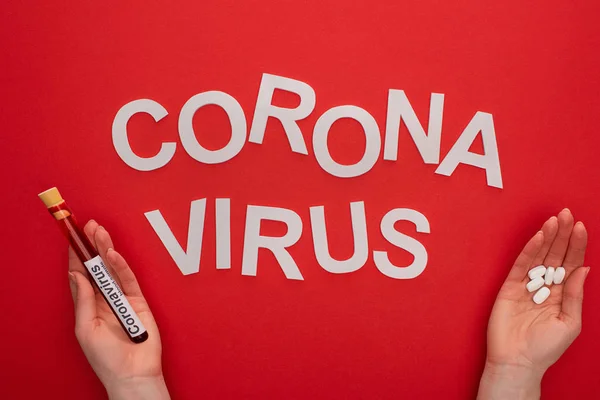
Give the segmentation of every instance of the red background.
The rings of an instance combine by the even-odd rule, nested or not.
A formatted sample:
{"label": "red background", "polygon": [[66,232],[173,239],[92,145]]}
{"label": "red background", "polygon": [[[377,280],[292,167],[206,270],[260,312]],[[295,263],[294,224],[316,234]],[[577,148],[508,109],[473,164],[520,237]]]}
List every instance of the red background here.
{"label": "red background", "polygon": [[[41,2],[4,0],[0,20],[2,61],[0,67],[3,230],[2,347],[1,393],[4,398],[100,399],[106,396],[74,339],[72,301],[68,290],[66,242],[36,195],[56,184],[82,221],[94,218],[107,228],[134,269],[158,321],[164,343],[164,370],[173,398],[429,398],[462,399],[474,397],[485,356],[485,328],[494,297],[518,251],[549,216],[568,206],[588,227],[591,240],[586,262],[594,268],[600,261],[596,238],[600,225],[598,155],[599,34],[597,1],[568,2],[548,1],[536,6],[514,0],[491,3],[476,1],[324,1],[84,2]],[[317,118],[333,105],[352,104],[368,109],[384,131],[388,88],[404,89],[422,122],[427,122],[430,92],[445,93],[441,157],[445,155],[476,111],[490,112],[494,118],[505,189],[487,187],[483,170],[460,165],[451,178],[434,174],[436,166],[424,164],[403,125],[398,162],[379,161],[368,174],[352,179],[337,179],[319,168],[312,151],[312,129]],[[177,118],[182,105],[194,94],[213,89],[228,92],[241,103],[250,127],[261,75],[265,72],[302,80],[316,89],[317,106],[301,125],[310,156],[292,153],[280,123],[270,119],[262,146],[247,142],[239,155],[222,165],[202,165],[187,155],[178,140]],[[324,204],[333,256],[343,258],[352,254],[349,202],[365,200],[371,251],[386,249],[394,263],[410,263],[411,257],[385,241],[378,230],[381,217],[392,208],[409,207],[427,215],[432,234],[416,234],[410,223],[399,227],[424,243],[430,257],[425,273],[412,280],[398,281],[380,274],[371,260],[355,274],[332,275],[318,266],[313,253],[308,208]],[[247,204],[287,207],[304,219],[303,237],[291,250],[305,281],[287,281],[271,253],[260,251],[257,277],[240,276],[245,214]],[[543,380],[545,399],[592,399],[600,390],[598,367],[600,320],[594,312],[600,307],[600,273],[591,273],[586,286],[583,333]],[[111,125],[118,108],[137,98],[150,98],[162,104],[170,114],[156,125],[148,114],[132,118],[129,137],[138,155],[154,155],[161,141],[178,141],[177,153],[166,167],[150,172],[133,171],[117,155],[111,142]],[[182,244],[186,239],[190,201],[207,197],[207,213],[200,273],[183,277],[142,213],[159,208]],[[215,270],[214,200],[217,196],[232,198],[232,270]],[[213,106],[200,109],[193,122],[202,145],[219,149],[230,137],[226,113]],[[358,125],[344,120],[333,127],[330,140],[333,156],[340,162],[355,162],[362,154],[364,139]],[[293,106],[299,99],[280,92],[274,102]],[[279,228],[268,226],[262,232],[273,233]]]}

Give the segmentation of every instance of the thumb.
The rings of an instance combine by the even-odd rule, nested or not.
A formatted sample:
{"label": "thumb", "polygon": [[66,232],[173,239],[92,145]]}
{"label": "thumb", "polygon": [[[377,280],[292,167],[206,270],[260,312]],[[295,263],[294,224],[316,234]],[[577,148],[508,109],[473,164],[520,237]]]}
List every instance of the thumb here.
{"label": "thumb", "polygon": [[580,267],[572,271],[565,283],[563,291],[562,308],[562,313],[569,321],[577,326],[580,326],[582,321],[582,308],[584,287],[584,283],[590,269],[589,267]]}
{"label": "thumb", "polygon": [[96,303],[95,294],[92,286],[88,279],[84,275],[77,271],[69,272],[70,285],[75,308],[76,326],[84,326],[96,318]]}

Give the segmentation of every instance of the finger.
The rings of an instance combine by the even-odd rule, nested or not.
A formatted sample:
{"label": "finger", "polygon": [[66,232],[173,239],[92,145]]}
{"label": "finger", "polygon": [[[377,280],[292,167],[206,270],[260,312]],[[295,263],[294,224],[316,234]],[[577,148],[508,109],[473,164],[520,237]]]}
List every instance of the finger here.
{"label": "finger", "polygon": [[107,252],[107,259],[112,266],[121,283],[121,288],[126,295],[133,296],[143,297],[142,293],[137,280],[133,272],[123,257],[113,249],[109,248]]}
{"label": "finger", "polygon": [[542,247],[544,240],[544,234],[542,231],[538,231],[528,242],[516,260],[507,278],[507,281],[522,281],[526,276],[528,271],[532,265],[536,256]]}
{"label": "finger", "polygon": [[551,216],[543,225],[541,230],[544,234],[544,241],[542,246],[540,250],[536,256],[532,265],[535,266],[542,264],[552,244],[556,237],[558,230],[558,220],[556,216]]}
{"label": "finger", "polygon": [[83,274],[77,271],[69,272],[69,275],[71,282],[70,284],[74,300],[76,321],[76,329],[82,328],[93,322],[96,317],[96,300],[94,291],[90,282]]}
{"label": "finger", "polygon": [[107,257],[107,250],[115,247],[109,234],[103,226],[98,226],[95,231],[94,238],[98,252],[101,257],[105,262],[106,267],[108,268],[109,272],[121,287],[121,283],[119,278],[115,271],[113,266],[111,262]]}
{"label": "finger", "polygon": [[95,241],[95,233],[99,226],[97,222],[92,219],[88,221],[84,227],[84,232],[94,247],[94,248],[98,249]]}
{"label": "finger", "polygon": [[69,272],[69,285],[71,293],[74,306],[76,305],[77,295],[77,290],[76,279],[72,272],[70,270]]}
{"label": "finger", "polygon": [[87,271],[85,267],[81,261],[80,261],[72,247],[69,247],[68,257],[69,269],[70,272],[77,271],[85,275],[86,271]]}
{"label": "finger", "polygon": [[115,248],[111,238],[109,234],[103,226],[98,226],[94,234],[94,239],[99,253],[102,258],[105,258],[107,250],[110,248]]}
{"label": "finger", "polygon": [[[72,264],[75,268],[75,270],[80,271],[85,277],[87,272],[87,268],[83,265],[73,250],[74,249],[69,249],[69,269],[70,271]],[[92,219],[90,219],[87,224],[83,227],[83,231],[89,240],[92,244],[92,246],[96,247],[96,243],[94,239],[94,234],[98,228],[98,223]],[[93,288],[95,293],[99,293],[99,289],[94,284]],[[78,267],[81,266],[81,268]]]}
{"label": "finger", "polygon": [[544,260],[543,264],[546,266],[558,267],[562,265],[564,257],[565,257],[574,222],[573,217],[569,209],[565,208],[558,215],[558,232]]}
{"label": "finger", "polygon": [[573,271],[565,282],[563,292],[561,318],[566,322],[575,326],[580,326],[581,324],[582,307],[583,299],[584,283],[590,269],[589,267],[579,267]]}
{"label": "finger", "polygon": [[566,269],[567,275],[578,267],[583,266],[587,243],[587,232],[583,223],[580,221],[574,225],[571,235],[566,255],[562,265]]}

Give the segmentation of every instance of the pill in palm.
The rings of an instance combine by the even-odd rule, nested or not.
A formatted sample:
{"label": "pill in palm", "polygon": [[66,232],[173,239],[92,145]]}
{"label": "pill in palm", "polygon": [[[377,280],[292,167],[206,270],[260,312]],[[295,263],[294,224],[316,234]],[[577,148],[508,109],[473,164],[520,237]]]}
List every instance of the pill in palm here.
{"label": "pill in palm", "polygon": [[545,286],[541,288],[534,294],[533,299],[533,301],[537,304],[541,304],[548,298],[550,294],[550,289]]}
{"label": "pill in palm", "polygon": [[564,268],[562,267],[558,267],[555,272],[554,275],[553,280],[554,284],[559,284],[563,282],[566,272]]}
{"label": "pill in palm", "polygon": [[542,265],[539,265],[532,269],[528,272],[528,275],[530,279],[534,279],[538,277],[544,276],[544,275],[546,272],[546,267]]}
{"label": "pill in palm", "polygon": [[533,292],[537,290],[543,286],[545,282],[544,278],[542,276],[538,276],[530,281],[531,282],[527,283],[526,287],[529,292]]}
{"label": "pill in palm", "polygon": [[548,286],[552,285],[555,274],[555,268],[553,267],[548,267],[545,274],[545,284]]}

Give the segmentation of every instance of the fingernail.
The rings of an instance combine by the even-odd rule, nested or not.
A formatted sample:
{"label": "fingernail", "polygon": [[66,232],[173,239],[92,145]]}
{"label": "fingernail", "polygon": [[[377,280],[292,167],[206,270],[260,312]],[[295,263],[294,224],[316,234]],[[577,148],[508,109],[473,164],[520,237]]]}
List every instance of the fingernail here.
{"label": "fingernail", "polygon": [[560,212],[565,211],[570,212],[570,209],[569,208],[565,208]]}
{"label": "fingernail", "polygon": [[591,269],[590,267],[587,267],[586,272],[586,278],[589,273]]}
{"label": "fingernail", "polygon": [[93,219],[91,219],[87,222],[90,223],[97,224],[97,222]]}
{"label": "fingernail", "polygon": [[101,224],[100,226],[99,224],[98,229],[105,230],[105,229]]}
{"label": "fingernail", "polygon": [[579,221],[575,224],[580,226],[584,228],[585,228],[584,223],[581,221]]}
{"label": "fingernail", "polygon": [[108,248],[107,251],[107,255],[115,250],[112,248]]}

